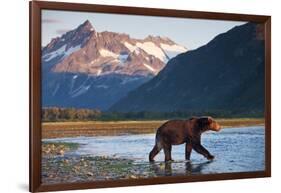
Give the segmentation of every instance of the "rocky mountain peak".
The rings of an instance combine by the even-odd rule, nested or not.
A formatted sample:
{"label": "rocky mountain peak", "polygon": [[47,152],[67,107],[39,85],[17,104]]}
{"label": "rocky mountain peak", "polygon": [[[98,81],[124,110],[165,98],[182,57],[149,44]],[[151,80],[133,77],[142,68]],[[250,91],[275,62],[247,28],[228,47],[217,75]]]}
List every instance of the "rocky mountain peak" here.
{"label": "rocky mountain peak", "polygon": [[43,62],[48,64],[48,69],[56,73],[66,72],[69,73],[77,73],[88,74],[94,76],[98,76],[112,74],[120,74],[132,76],[148,76],[155,75],[162,70],[168,60],[180,53],[187,51],[186,48],[177,44],[168,38],[148,35],[145,39],[135,39],[124,33],[119,33],[107,31],[100,32],[96,32],[90,21],[87,20],[75,29],[74,29],[51,41],[43,50]]}
{"label": "rocky mountain peak", "polygon": [[143,40],[146,41],[151,41],[155,43],[159,43],[157,44],[162,43],[168,44],[171,45],[176,43],[169,38],[167,37],[155,36],[149,35]]}
{"label": "rocky mountain peak", "polygon": [[[76,28],[67,32],[60,37],[53,38],[49,44],[42,49],[43,59],[43,61],[48,62],[55,61],[57,61],[57,63],[61,60],[67,56],[80,49],[86,44],[93,34],[95,35],[96,33],[92,25],[89,20],[86,20],[85,22],[80,25]],[[56,65],[54,64],[56,63],[52,62],[52,65]]]}
{"label": "rocky mountain peak", "polygon": [[88,32],[95,31],[90,21],[88,20],[85,21],[85,22],[80,25],[77,29],[77,31],[84,32]]}
{"label": "rocky mountain peak", "polygon": [[129,34],[106,31],[97,32],[89,20],[86,20],[76,28],[67,32],[59,37],[54,38],[48,45],[42,48],[42,58],[43,86],[42,90],[43,100],[43,106],[57,106],[83,108],[93,108],[106,109],[123,97],[130,91],[136,88],[158,74],[165,66],[168,61],[173,57],[179,54],[187,51],[185,47],[177,44],[168,38],[157,36],[149,36],[144,39],[132,38]]}

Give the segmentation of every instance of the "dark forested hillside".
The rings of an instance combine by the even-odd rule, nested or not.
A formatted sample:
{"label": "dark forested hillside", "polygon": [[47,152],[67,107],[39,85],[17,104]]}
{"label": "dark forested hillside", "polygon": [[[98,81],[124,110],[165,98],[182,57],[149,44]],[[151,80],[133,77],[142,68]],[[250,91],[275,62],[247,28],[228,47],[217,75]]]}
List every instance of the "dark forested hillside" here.
{"label": "dark forested hillside", "polygon": [[181,54],[170,60],[164,69],[155,77],[135,90],[131,92],[110,108],[111,111],[121,111],[125,112],[136,111],[160,111],[164,112],[175,111],[207,111],[209,112],[221,110],[234,111],[244,113],[256,113],[254,112],[262,113],[264,109],[264,51],[263,26],[252,23],[248,23],[243,25],[235,27],[227,32],[219,35],[207,44],[195,50]]}

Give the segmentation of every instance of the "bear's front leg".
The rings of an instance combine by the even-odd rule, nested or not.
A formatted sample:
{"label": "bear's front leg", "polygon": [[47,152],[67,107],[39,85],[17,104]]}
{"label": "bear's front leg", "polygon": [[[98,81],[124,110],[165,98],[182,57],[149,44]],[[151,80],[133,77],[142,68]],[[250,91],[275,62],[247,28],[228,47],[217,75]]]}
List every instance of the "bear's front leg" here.
{"label": "bear's front leg", "polygon": [[196,152],[201,154],[209,160],[213,160],[214,158],[214,156],[210,154],[208,150],[203,147],[200,143],[193,143],[193,148]]}
{"label": "bear's front leg", "polygon": [[188,142],[186,143],[185,152],[185,158],[186,160],[190,160],[190,156],[192,151],[192,144]]}

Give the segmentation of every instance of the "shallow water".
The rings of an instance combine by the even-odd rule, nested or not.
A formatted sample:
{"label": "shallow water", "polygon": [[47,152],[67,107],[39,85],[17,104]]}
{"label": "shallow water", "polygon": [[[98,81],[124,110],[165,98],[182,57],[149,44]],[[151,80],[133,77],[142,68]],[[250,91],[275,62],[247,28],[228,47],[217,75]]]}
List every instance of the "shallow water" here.
{"label": "shallow water", "polygon": [[166,164],[163,166],[164,155],[163,150],[155,157],[156,163],[152,165],[148,162],[148,155],[154,145],[155,138],[155,134],[132,135],[112,136],[86,137],[65,138],[55,139],[48,139],[43,141],[66,142],[72,142],[82,144],[75,152],[71,152],[68,156],[75,155],[108,156],[118,158],[125,158],[134,160],[134,164],[139,165],[154,167],[157,174],[165,173],[162,175],[195,174],[223,173],[232,172],[261,171],[265,169],[265,160],[264,127],[259,126],[257,127],[231,128],[225,129],[218,133],[212,132],[208,132],[202,135],[202,143],[204,147],[208,149],[211,154],[215,156],[214,161],[208,161],[202,156],[193,151],[191,155],[191,162],[185,162],[184,157],[184,152],[185,145],[173,146],[172,153],[172,157],[175,161],[168,165]]}

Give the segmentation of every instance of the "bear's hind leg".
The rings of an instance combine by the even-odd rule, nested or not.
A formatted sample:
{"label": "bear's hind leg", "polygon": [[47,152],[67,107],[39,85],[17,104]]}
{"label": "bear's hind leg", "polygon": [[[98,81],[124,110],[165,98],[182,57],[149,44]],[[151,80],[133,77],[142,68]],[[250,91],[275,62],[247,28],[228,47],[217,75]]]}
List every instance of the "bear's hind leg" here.
{"label": "bear's hind leg", "polygon": [[162,148],[157,144],[155,144],[155,145],[149,154],[149,161],[152,162],[154,161],[154,157],[160,152]]}

